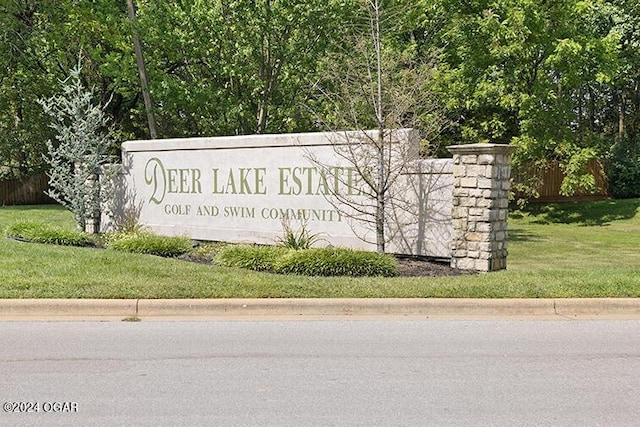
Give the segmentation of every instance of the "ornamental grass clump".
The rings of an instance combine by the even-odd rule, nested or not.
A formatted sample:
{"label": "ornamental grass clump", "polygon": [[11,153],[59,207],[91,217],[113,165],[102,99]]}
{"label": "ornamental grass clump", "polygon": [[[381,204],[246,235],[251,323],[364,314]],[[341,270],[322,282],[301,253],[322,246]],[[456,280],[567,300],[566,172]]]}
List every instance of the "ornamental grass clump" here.
{"label": "ornamental grass clump", "polygon": [[215,260],[218,264],[229,267],[234,267],[266,272],[275,272],[275,265],[282,256],[289,252],[289,249],[279,246],[239,245],[237,246],[228,246],[221,249],[216,256]]}
{"label": "ornamental grass clump", "polygon": [[94,246],[97,244],[88,233],[75,230],[69,230],[47,224],[47,223],[35,221],[21,221],[13,224],[5,229],[5,234],[9,238],[31,242],[69,246],[77,246],[81,247],[90,246]]}
{"label": "ornamental grass clump", "polygon": [[155,255],[163,257],[177,257],[186,253],[192,250],[192,243],[190,239],[186,237],[175,237],[160,236],[144,231],[140,231],[129,233],[120,233],[110,236],[108,247],[115,250],[133,253],[137,253]]}
{"label": "ornamental grass clump", "polygon": [[395,276],[398,272],[398,265],[396,259],[392,255],[373,252],[361,251],[344,248],[313,248],[308,250],[290,251],[281,257],[276,266],[276,272],[284,274],[292,274],[310,276],[350,276],[354,277],[369,276]]}
{"label": "ornamental grass clump", "polygon": [[282,222],[283,230],[283,236],[276,239],[277,244],[289,249],[299,250],[300,249],[309,249],[320,240],[320,234],[311,233],[304,221],[297,230],[293,228],[288,220]]}
{"label": "ornamental grass clump", "polygon": [[350,276],[354,277],[369,276],[395,276],[398,272],[397,260],[392,255],[341,248],[315,248],[295,250],[279,246],[259,246],[229,246],[222,249],[216,257],[216,262],[222,266],[244,268],[259,271],[283,274],[290,274],[310,276]]}

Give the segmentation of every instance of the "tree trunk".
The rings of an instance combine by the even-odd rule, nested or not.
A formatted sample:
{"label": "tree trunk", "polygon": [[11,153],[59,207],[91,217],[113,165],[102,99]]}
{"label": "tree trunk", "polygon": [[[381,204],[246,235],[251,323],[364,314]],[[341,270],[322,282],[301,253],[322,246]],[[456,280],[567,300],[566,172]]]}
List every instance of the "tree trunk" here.
{"label": "tree trunk", "polygon": [[143,96],[148,123],[149,130],[151,139],[157,139],[157,131],[155,119],[152,108],[153,108],[153,103],[150,92],[149,93],[145,64],[142,52],[141,44],[135,27],[135,8],[132,0],[127,0],[128,17],[130,21],[132,32],[132,38],[141,85],[141,89]]}
{"label": "tree trunk", "polygon": [[385,202],[383,194],[379,194],[377,198],[376,215],[376,246],[377,252],[381,253],[385,253],[385,218]]}
{"label": "tree trunk", "polygon": [[374,9],[374,25],[372,25],[374,46],[376,55],[377,93],[377,113],[378,135],[377,140],[379,156],[378,176],[376,210],[376,237],[377,251],[381,253],[385,253],[385,215],[387,190],[386,185],[387,178],[386,157],[384,135],[385,129],[382,92],[383,88],[382,77],[382,61],[380,19],[380,4],[379,0],[375,0],[372,5]]}
{"label": "tree trunk", "polygon": [[619,100],[618,117],[618,135],[619,141],[623,139],[625,135],[625,119],[626,99],[625,94],[623,89],[620,94]]}

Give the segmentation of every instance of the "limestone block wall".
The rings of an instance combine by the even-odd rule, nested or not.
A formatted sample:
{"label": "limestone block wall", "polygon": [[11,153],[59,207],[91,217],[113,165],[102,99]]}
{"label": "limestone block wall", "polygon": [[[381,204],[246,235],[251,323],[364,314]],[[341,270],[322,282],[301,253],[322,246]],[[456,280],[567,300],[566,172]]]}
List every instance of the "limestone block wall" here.
{"label": "limestone block wall", "polygon": [[[114,207],[109,210],[114,214],[103,219],[103,226],[117,228],[118,223],[136,222],[159,234],[188,236],[195,239],[248,243],[271,244],[282,234],[283,222],[306,223],[311,232],[321,235],[324,244],[375,250],[370,228],[347,211],[333,195],[331,188],[355,198],[367,198],[366,192],[359,190],[355,169],[337,153],[334,134],[307,134],[264,135],[124,142],[121,174],[114,188]],[[403,173],[391,189],[390,210],[387,216],[386,232],[389,239],[387,250],[392,253],[450,259],[453,267],[465,270],[492,271],[506,269],[508,200],[510,177],[510,160],[513,147],[493,144],[472,144],[449,147],[454,159],[411,160],[403,165]],[[399,133],[398,143],[417,148],[418,140],[411,129]],[[326,171],[309,159],[318,159],[330,167]]]}
{"label": "limestone block wall", "polygon": [[465,270],[486,271],[494,271],[506,268],[507,252],[507,233],[508,201],[510,185],[510,159],[514,147],[497,144],[471,144],[448,147],[453,156],[453,190],[451,260],[452,267]]}

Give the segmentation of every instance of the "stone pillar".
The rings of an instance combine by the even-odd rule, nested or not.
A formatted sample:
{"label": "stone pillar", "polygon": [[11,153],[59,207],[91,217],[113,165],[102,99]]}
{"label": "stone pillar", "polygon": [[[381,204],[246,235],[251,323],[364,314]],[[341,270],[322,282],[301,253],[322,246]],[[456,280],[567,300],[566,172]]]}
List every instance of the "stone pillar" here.
{"label": "stone pillar", "polygon": [[453,225],[451,266],[462,270],[491,271],[506,269],[507,249],[507,224],[510,181],[510,166],[511,154],[516,147],[499,144],[470,144],[447,147],[453,155],[454,164],[453,169],[454,184],[453,191],[452,226]]}

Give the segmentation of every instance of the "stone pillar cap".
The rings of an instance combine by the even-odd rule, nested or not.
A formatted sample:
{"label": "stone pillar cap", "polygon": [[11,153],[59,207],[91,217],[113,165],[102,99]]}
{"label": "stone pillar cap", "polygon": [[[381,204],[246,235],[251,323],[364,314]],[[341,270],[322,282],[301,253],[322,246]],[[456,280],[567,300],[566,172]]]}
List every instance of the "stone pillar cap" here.
{"label": "stone pillar cap", "polygon": [[453,154],[511,154],[517,147],[506,144],[475,143],[477,144],[470,144],[456,145],[448,146],[447,149]]}

